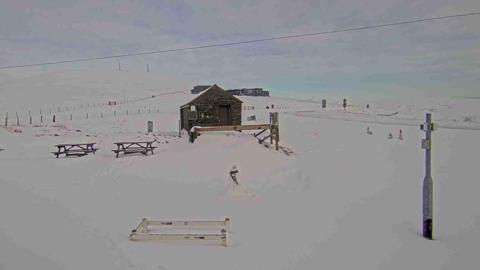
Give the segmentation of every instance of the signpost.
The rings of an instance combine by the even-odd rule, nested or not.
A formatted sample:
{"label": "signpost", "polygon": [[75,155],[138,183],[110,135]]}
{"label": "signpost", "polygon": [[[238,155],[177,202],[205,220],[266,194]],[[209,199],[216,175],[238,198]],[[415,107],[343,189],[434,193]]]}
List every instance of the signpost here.
{"label": "signpost", "polygon": [[148,133],[152,133],[153,131],[153,121],[148,121],[147,124],[147,131]]}
{"label": "signpost", "polygon": [[423,236],[428,239],[433,240],[433,181],[431,175],[431,132],[435,130],[435,126],[431,121],[431,114],[427,112],[426,117],[426,122],[421,125],[421,130],[426,133],[425,139],[422,139],[422,149],[425,149],[425,176],[423,182],[423,232]]}

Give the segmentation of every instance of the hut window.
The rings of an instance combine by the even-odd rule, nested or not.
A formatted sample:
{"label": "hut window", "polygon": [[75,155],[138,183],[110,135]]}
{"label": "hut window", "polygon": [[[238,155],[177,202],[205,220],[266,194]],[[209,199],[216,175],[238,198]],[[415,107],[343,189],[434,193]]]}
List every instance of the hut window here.
{"label": "hut window", "polygon": [[211,119],[214,118],[212,114],[208,112],[202,112],[201,114],[201,118],[207,120],[207,119]]}
{"label": "hut window", "polygon": [[190,111],[189,114],[189,120],[197,120],[197,111]]}

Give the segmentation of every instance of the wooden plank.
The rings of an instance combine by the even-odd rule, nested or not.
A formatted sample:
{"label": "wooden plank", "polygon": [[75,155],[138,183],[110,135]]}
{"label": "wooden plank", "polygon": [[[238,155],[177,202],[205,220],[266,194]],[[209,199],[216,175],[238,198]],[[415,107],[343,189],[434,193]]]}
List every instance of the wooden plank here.
{"label": "wooden plank", "polygon": [[134,144],[141,143],[139,144],[148,143],[152,143],[156,141],[136,141],[138,142],[132,141],[134,142],[115,142],[114,144]]}
{"label": "wooden plank", "polygon": [[215,241],[220,242],[223,246],[227,247],[227,237],[226,233],[212,234],[159,234],[137,233],[132,233],[130,236],[130,240],[137,241],[153,240],[168,241],[208,241]]}
{"label": "wooden plank", "polygon": [[150,226],[154,226],[177,227],[200,228],[218,228],[216,227],[225,228],[228,232],[229,230],[230,219],[228,218],[224,218],[226,219],[222,221],[206,220],[148,220],[147,223]]}
{"label": "wooden plank", "polygon": [[97,143],[75,143],[73,144],[58,144],[54,146],[58,147],[73,146],[82,146],[86,145],[84,146],[93,145]]}
{"label": "wooden plank", "polygon": [[270,124],[259,124],[257,125],[242,125],[222,126],[202,127],[193,127],[194,131],[199,132],[220,131],[230,131],[249,130],[268,129],[272,128]]}
{"label": "wooden plank", "polygon": [[70,149],[72,148],[64,150],[64,152],[80,152],[78,151],[83,152],[93,152],[98,150],[98,148],[88,149]]}
{"label": "wooden plank", "polygon": [[275,130],[273,126],[270,128],[270,135],[269,136],[270,140],[270,144],[274,143],[273,142],[274,130]]}
{"label": "wooden plank", "polygon": [[275,146],[277,152],[279,149],[279,129],[277,124],[275,128],[274,127],[275,133]]}
{"label": "wooden plank", "polygon": [[123,150],[111,150],[115,153],[126,153],[124,154],[133,153],[138,153],[153,152],[153,150],[147,150],[143,149],[143,150],[138,149],[134,150],[124,149],[125,150],[121,149]]}
{"label": "wooden plank", "polygon": [[152,150],[158,147],[125,147],[124,149],[120,149],[120,151],[127,150]]}
{"label": "wooden plank", "polygon": [[256,137],[260,135],[268,129],[263,129],[263,130],[259,132],[254,134],[255,138]]}
{"label": "wooden plank", "polygon": [[66,153],[66,156],[84,156],[88,154],[89,153]]}
{"label": "wooden plank", "polygon": [[269,134],[269,135],[263,138],[258,140],[259,143],[263,143],[266,139],[271,138],[272,134]]}

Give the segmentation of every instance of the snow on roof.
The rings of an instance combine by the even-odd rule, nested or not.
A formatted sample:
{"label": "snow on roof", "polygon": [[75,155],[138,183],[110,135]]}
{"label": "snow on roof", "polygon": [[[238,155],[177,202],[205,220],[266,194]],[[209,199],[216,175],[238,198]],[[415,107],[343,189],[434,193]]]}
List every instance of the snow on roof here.
{"label": "snow on roof", "polygon": [[[198,99],[203,95],[214,87],[214,86],[226,92],[227,93],[224,89],[220,87],[216,84],[214,84],[203,91],[200,93],[195,95],[197,96],[191,100],[187,103],[181,106],[181,108],[188,106],[191,103]],[[243,101],[236,97],[232,95],[231,94],[232,98],[233,98],[243,103]]]}

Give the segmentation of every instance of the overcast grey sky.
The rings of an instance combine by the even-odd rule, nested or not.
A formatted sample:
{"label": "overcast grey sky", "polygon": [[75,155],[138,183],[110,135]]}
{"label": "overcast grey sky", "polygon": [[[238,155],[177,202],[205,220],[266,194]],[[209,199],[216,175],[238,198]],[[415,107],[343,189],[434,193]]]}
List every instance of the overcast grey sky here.
{"label": "overcast grey sky", "polygon": [[[425,0],[421,1],[381,0],[335,0],[299,1],[271,0],[258,1],[172,0],[125,1],[75,0],[44,1],[0,0],[0,66],[23,64],[147,51],[245,40],[292,34],[326,31],[335,29],[470,12],[480,10],[480,0]],[[276,91],[321,93],[327,91],[374,91],[396,94],[413,90],[456,95],[480,95],[480,15],[447,20],[330,35],[163,54],[121,59],[122,68],[132,70],[142,70],[148,63],[152,72],[164,73],[197,83],[217,83],[227,88],[260,86]],[[51,69],[82,68],[116,68],[116,59],[47,67]]]}

